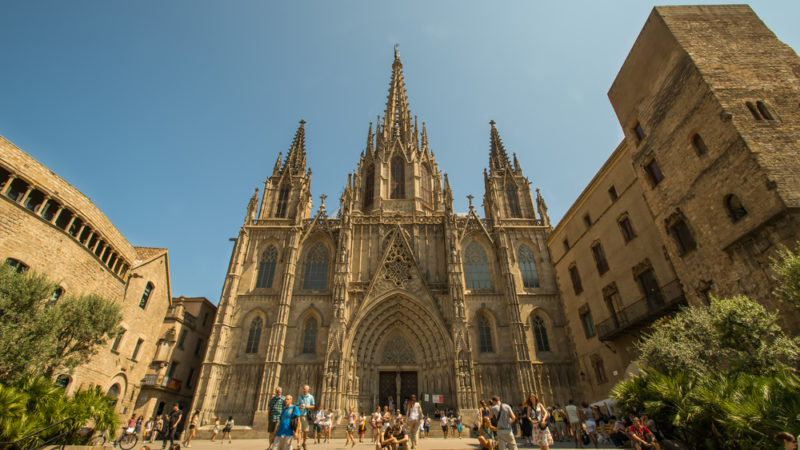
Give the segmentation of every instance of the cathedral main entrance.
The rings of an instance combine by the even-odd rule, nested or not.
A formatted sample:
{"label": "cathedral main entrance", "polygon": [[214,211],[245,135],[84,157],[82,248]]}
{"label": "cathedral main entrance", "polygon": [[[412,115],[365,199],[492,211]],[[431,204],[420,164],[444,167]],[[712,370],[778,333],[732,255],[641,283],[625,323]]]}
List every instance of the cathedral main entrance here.
{"label": "cathedral main entrance", "polygon": [[381,406],[389,405],[391,402],[394,406],[394,409],[401,409],[405,401],[413,394],[419,395],[418,390],[417,371],[381,371],[379,374],[379,388],[378,399]]}

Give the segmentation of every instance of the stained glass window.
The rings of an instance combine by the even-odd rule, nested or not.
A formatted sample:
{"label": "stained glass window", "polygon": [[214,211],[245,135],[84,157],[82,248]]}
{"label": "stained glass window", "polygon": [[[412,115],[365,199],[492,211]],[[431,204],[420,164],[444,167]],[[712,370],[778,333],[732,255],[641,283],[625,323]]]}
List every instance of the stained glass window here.
{"label": "stained glass window", "polygon": [[522,274],[523,282],[525,288],[536,288],[540,286],[535,264],[535,256],[533,251],[529,247],[522,245],[519,250],[518,255],[520,269]]}
{"label": "stained glass window", "polygon": [[246,353],[252,354],[257,352],[260,339],[263,322],[260,317],[256,317],[256,318],[252,320],[249,331],[248,336],[246,348]]}
{"label": "stained glass window", "polygon": [[303,289],[326,289],[328,270],[328,251],[323,244],[319,243],[312,248],[307,257],[306,262]]}
{"label": "stained glass window", "polygon": [[478,243],[474,241],[467,247],[464,258],[464,267],[467,286],[468,289],[491,289],[491,282],[486,254],[483,249]]}
{"label": "stained glass window", "polygon": [[258,272],[256,286],[258,288],[269,288],[272,286],[275,269],[277,261],[277,249],[271,244],[262,254]]}

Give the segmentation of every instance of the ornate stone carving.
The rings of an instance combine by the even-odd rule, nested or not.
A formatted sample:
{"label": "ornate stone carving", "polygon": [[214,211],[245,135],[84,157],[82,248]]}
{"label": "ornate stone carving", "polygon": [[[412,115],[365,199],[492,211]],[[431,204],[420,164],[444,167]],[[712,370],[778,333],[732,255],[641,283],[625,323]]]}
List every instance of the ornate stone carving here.
{"label": "ornate stone carving", "polygon": [[403,287],[411,278],[411,272],[412,258],[403,244],[400,240],[395,240],[392,245],[390,250],[384,262],[384,279],[391,281],[396,287]]}

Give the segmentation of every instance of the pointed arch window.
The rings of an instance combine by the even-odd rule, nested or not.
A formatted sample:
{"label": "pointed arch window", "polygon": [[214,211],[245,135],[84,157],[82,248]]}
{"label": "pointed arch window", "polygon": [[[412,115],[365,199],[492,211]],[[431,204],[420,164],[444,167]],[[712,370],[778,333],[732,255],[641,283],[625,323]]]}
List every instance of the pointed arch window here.
{"label": "pointed arch window", "polygon": [[314,354],[315,352],[317,332],[317,320],[313,317],[309,317],[305,322],[304,326],[303,339],[303,346],[302,353],[307,354]]}
{"label": "pointed arch window", "polygon": [[272,287],[275,269],[277,261],[277,250],[272,244],[262,253],[257,276],[256,288],[268,288]]}
{"label": "pointed arch window", "polygon": [[364,209],[369,208],[373,203],[374,192],[375,174],[374,175],[375,170],[374,165],[370,165],[367,169],[365,174],[364,195],[363,201]]}
{"label": "pointed arch window", "polygon": [[257,352],[260,340],[263,323],[262,319],[259,317],[255,317],[252,321],[250,325],[246,347],[245,353],[249,354],[253,354]]}
{"label": "pointed arch window", "polygon": [[533,319],[533,331],[536,344],[537,351],[547,352],[551,351],[548,337],[547,332],[544,321],[541,317],[537,316]]}
{"label": "pointed arch window", "polygon": [[421,196],[423,201],[429,203],[427,204],[432,204],[431,176],[430,171],[427,166],[422,166],[421,171]]}
{"label": "pointed arch window", "polygon": [[290,187],[286,185],[282,185],[279,191],[278,199],[275,216],[279,218],[286,217],[286,214],[288,206],[288,202]]}
{"label": "pointed arch window", "polygon": [[518,256],[523,282],[524,288],[536,288],[540,287],[538,276],[536,269],[534,252],[528,247],[526,245],[522,245],[519,249]]}
{"label": "pointed arch window", "polygon": [[478,319],[479,344],[480,348],[480,352],[493,352],[493,346],[490,321],[485,314],[481,314]]}
{"label": "pointed arch window", "polygon": [[145,309],[148,302],[151,294],[154,287],[153,283],[149,282],[147,284],[140,300],[139,307],[143,309]]}
{"label": "pointed arch window", "polygon": [[506,185],[506,197],[508,208],[508,213],[511,217],[516,218],[521,218],[521,212],[519,203],[518,199],[517,190],[516,184],[510,181]]}
{"label": "pointed arch window", "polygon": [[328,264],[328,249],[321,243],[317,243],[308,254],[306,262],[303,287],[305,289],[325,289],[327,284]]}
{"label": "pointed arch window", "polygon": [[464,260],[464,268],[467,286],[468,289],[491,289],[491,283],[488,264],[486,254],[482,247],[477,242],[473,241],[466,249]]}
{"label": "pointed arch window", "polygon": [[405,162],[401,157],[397,156],[391,160],[391,184],[390,199],[401,199],[405,198]]}

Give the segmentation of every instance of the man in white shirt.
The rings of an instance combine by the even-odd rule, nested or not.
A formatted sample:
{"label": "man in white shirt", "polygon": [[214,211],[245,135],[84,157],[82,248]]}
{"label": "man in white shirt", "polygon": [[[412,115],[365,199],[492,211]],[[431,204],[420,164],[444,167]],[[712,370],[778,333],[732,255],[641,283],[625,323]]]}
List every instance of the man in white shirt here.
{"label": "man in white shirt", "polygon": [[309,411],[312,415],[315,408],[315,400],[313,395],[309,393],[310,387],[306,384],[303,388],[303,394],[299,396],[297,404],[301,413],[299,420],[299,426],[302,436],[302,442],[301,446],[303,450],[306,450],[306,442],[311,423],[313,420],[313,416],[309,419]]}
{"label": "man in white shirt", "polygon": [[577,448],[582,448],[582,438],[581,440],[582,422],[580,417],[580,413],[577,406],[574,403],[572,399],[570,399],[568,405],[564,408],[567,415],[568,420],[570,424],[570,428],[573,433],[575,444]]}
{"label": "man in white shirt", "polygon": [[409,402],[408,400],[406,413],[409,430],[411,445],[412,450],[416,449],[419,435],[420,423],[422,416],[422,412],[420,404],[418,403],[416,395],[412,394]]}
{"label": "man in white shirt", "polygon": [[490,412],[490,417],[497,417],[497,430],[496,434],[498,443],[498,450],[504,450],[506,449],[517,450],[516,440],[511,428],[511,424],[515,422],[517,418],[508,404],[502,403],[499,397],[495,396],[491,398],[493,405]]}

